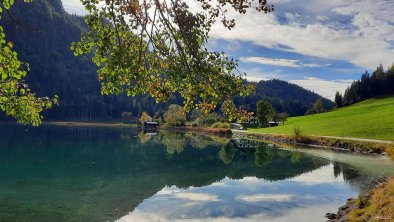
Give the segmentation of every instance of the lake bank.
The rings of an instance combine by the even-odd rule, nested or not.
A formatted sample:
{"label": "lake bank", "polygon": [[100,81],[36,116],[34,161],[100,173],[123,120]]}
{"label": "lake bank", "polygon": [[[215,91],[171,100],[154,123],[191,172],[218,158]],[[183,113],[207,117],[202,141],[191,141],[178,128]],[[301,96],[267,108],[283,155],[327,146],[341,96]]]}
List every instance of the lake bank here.
{"label": "lake bank", "polygon": [[374,189],[373,189],[367,194],[361,195],[356,199],[351,198],[347,200],[346,204],[340,207],[337,213],[327,213],[326,216],[329,220],[328,222],[351,221],[371,221],[369,220],[378,221],[394,221],[394,213],[391,206],[394,206],[394,177],[391,177],[376,184]]}
{"label": "lake bank", "polygon": [[282,135],[262,133],[258,133],[246,131],[233,131],[233,136],[236,137],[247,138],[249,139],[266,141],[280,145],[307,146],[313,148],[320,148],[327,149],[338,152],[359,153],[363,154],[376,155],[387,155],[394,159],[393,144],[391,143],[381,143],[363,140],[359,141],[354,139],[345,139],[337,138],[321,137],[303,136],[301,135],[297,137],[288,135]]}
{"label": "lake bank", "polygon": [[[394,159],[394,153],[393,144],[388,141],[383,142],[377,140],[375,141],[371,141],[364,139],[360,139],[354,138],[344,139],[337,137],[327,137],[323,136],[319,137],[311,136],[299,136],[299,138],[294,138],[294,136],[278,134],[259,133],[247,131],[243,131],[220,128],[202,127],[170,127],[160,126],[157,130],[167,130],[185,132],[193,132],[212,135],[217,135],[238,137],[256,140],[261,140],[266,141],[280,145],[307,146],[312,148],[327,149],[338,152],[360,153],[374,155],[388,155]],[[125,124],[118,122],[107,122],[109,123],[101,122],[43,122],[43,125],[68,126],[87,127],[110,127],[133,128],[142,128],[136,124]]]}

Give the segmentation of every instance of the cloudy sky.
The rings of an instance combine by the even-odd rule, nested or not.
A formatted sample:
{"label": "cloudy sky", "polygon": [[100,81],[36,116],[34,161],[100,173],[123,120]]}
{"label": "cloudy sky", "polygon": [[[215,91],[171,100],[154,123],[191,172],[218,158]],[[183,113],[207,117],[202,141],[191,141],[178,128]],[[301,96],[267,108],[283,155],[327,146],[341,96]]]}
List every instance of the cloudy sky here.
{"label": "cloudy sky", "polygon": [[[394,7],[394,0],[332,0],[328,1],[314,0],[272,0],[268,2],[275,5],[275,12],[267,15],[251,9],[246,15],[235,15],[237,26],[230,32],[220,25],[215,26],[211,33],[210,47],[223,51],[240,61],[240,69],[247,73],[247,79],[256,81],[275,78],[285,80],[302,86],[326,97],[332,99],[337,90],[343,92],[352,80],[358,79],[365,70],[372,71],[381,63],[386,68],[394,63],[394,15],[392,11]],[[75,14],[84,14],[84,10],[79,0],[62,0],[66,10]]]}

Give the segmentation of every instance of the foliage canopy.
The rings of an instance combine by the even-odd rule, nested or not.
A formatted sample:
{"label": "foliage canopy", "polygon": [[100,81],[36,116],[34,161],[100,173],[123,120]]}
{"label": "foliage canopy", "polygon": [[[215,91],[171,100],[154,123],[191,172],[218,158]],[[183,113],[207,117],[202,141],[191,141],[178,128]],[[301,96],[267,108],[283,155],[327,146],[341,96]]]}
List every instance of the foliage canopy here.
{"label": "foliage canopy", "polygon": [[[12,42],[7,42],[5,36],[4,30],[2,26],[0,26],[0,110],[4,112],[8,116],[15,117],[19,123],[25,124],[29,124],[37,126],[41,123],[43,117],[40,113],[45,109],[51,108],[53,103],[57,104],[57,97],[53,98],[52,100],[46,97],[42,98],[37,97],[30,89],[27,84],[25,84],[24,79],[29,69],[29,65],[20,61],[16,52],[14,51]],[[0,3],[0,19],[2,18],[2,14],[10,9],[14,3],[14,0],[2,0]],[[26,2],[31,2],[31,0],[23,0]]]}
{"label": "foliage canopy", "polygon": [[[225,100],[229,101],[233,95],[246,95],[250,93],[253,87],[245,86],[242,77],[245,75],[237,70],[238,62],[228,57],[222,52],[211,52],[206,47],[210,30],[215,22],[220,19],[224,26],[231,30],[235,25],[235,20],[228,17],[228,9],[240,13],[245,13],[252,5],[253,0],[220,0],[215,2],[208,0],[195,0],[200,9],[194,12],[185,0],[160,1],[156,0],[106,0],[105,2],[97,0],[85,0],[82,1],[89,13],[85,20],[91,30],[83,34],[80,41],[72,44],[71,48],[77,56],[86,53],[93,53],[93,61],[99,68],[98,77],[101,82],[102,94],[119,94],[125,92],[131,97],[139,93],[148,93],[158,101],[167,101],[176,91],[180,94],[184,100],[185,112],[197,107],[209,112],[214,109],[219,102]],[[273,7],[264,0],[260,0],[255,9],[266,13],[273,11]],[[232,113],[234,109],[234,103],[228,102],[224,104],[226,112]]]}

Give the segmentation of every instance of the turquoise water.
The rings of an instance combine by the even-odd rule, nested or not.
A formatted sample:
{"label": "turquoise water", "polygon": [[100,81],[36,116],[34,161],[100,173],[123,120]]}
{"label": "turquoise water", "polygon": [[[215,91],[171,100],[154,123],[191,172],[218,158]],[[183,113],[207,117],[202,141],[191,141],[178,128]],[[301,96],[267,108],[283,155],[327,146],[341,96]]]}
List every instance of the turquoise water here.
{"label": "turquoise water", "polygon": [[[324,215],[328,212],[333,212],[350,197],[356,197],[362,188],[372,181],[387,175],[394,175],[394,165],[385,158],[374,158],[341,154],[308,153],[303,151],[283,150],[268,144],[249,141],[203,136],[198,134],[173,132],[146,133],[131,129],[56,126],[45,126],[38,128],[28,128],[9,125],[0,125],[0,221],[259,221],[325,221]],[[366,163],[370,167],[363,167]]]}

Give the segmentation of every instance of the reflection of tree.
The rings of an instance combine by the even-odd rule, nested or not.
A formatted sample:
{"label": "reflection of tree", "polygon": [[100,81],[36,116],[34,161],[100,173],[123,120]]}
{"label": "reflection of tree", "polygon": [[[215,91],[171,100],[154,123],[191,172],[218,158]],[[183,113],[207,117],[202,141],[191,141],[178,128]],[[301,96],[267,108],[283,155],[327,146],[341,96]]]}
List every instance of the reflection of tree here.
{"label": "reflection of tree", "polygon": [[273,159],[275,155],[275,150],[272,149],[268,147],[268,144],[264,143],[259,143],[256,149],[255,154],[255,164],[260,167],[264,166],[272,162]]}
{"label": "reflection of tree", "polygon": [[141,131],[138,133],[138,137],[139,139],[141,144],[143,144],[149,141],[152,137],[152,135],[144,133],[145,132]]}
{"label": "reflection of tree", "polygon": [[300,161],[303,156],[300,152],[296,151],[293,151],[291,154],[291,160],[290,158],[291,163],[295,164],[300,163]]}
{"label": "reflection of tree", "polygon": [[356,170],[352,168],[352,167],[345,164],[340,163],[336,162],[333,163],[334,167],[334,176],[337,177],[341,175],[342,173],[344,180],[348,181],[353,179],[354,178],[358,177],[359,175]]}
{"label": "reflection of tree", "polygon": [[186,140],[184,134],[176,132],[164,131],[160,133],[161,137],[161,143],[165,145],[167,149],[167,153],[171,155],[172,155],[175,153],[179,153],[183,152],[186,145]]}
{"label": "reflection of tree", "polygon": [[223,146],[219,152],[219,157],[226,165],[230,163],[233,159],[235,155],[236,151],[234,144],[231,142],[229,142]]}
{"label": "reflection of tree", "polygon": [[221,144],[225,144],[230,140],[227,138],[220,137],[214,136],[210,136],[198,134],[190,133],[185,134],[185,135],[190,142],[190,145],[195,148],[202,149],[203,149],[209,146],[216,146]]}

